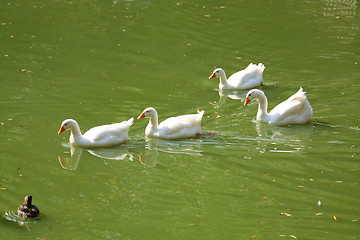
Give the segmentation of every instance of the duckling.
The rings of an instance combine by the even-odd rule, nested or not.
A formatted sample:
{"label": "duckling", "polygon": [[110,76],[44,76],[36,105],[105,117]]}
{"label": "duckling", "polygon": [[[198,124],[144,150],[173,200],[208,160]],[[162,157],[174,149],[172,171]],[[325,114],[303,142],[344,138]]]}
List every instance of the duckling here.
{"label": "duckling", "polygon": [[23,216],[26,221],[27,217],[36,217],[38,216],[40,212],[38,208],[34,205],[32,205],[32,197],[31,195],[27,195],[25,198],[25,202],[20,205],[19,206],[17,211],[18,213],[19,214]]}

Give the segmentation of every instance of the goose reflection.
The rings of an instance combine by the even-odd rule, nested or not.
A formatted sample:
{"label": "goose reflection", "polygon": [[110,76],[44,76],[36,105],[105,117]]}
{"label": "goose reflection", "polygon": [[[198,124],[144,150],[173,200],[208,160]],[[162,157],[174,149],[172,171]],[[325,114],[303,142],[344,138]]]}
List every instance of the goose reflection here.
{"label": "goose reflection", "polygon": [[197,139],[191,138],[193,139],[176,140],[172,141],[155,138],[151,138],[145,137],[145,146],[143,151],[139,155],[139,159],[142,164],[147,166],[152,167],[156,166],[159,156],[161,156],[161,153],[174,154],[182,154],[196,156],[202,156],[202,150],[201,148],[202,142]]}
{"label": "goose reflection", "polygon": [[146,138],[145,141],[145,149],[151,150],[155,150],[161,152],[173,154],[182,154],[196,156],[202,156],[201,143],[202,142],[196,141],[198,139],[188,139],[172,141],[150,138]]}
{"label": "goose reflection", "polygon": [[58,156],[58,159],[61,167],[65,169],[72,170],[76,170],[78,166],[82,153],[83,149],[82,148],[74,147],[69,146],[70,150],[70,157]]}
{"label": "goose reflection", "polygon": [[112,160],[124,160],[129,159],[127,160],[133,161],[133,156],[132,154],[128,152],[128,149],[120,148],[113,148],[109,149],[105,149],[87,150],[87,151],[94,156],[105,159]]}
{"label": "goose reflection", "polygon": [[247,91],[233,90],[219,90],[219,93],[218,91],[220,98],[218,103],[218,107],[219,107],[223,106],[226,102],[226,99],[229,98],[235,100],[244,100],[246,97]]}
{"label": "goose reflection", "polygon": [[62,168],[69,170],[75,170],[77,169],[81,158],[84,151],[89,153],[94,156],[106,160],[126,160],[133,161],[138,159],[142,165],[149,167],[156,167],[158,157],[161,153],[176,154],[182,154],[196,156],[202,156],[202,138],[196,138],[172,141],[146,137],[144,143],[143,141],[130,145],[124,145],[113,148],[109,148],[85,149],[77,147],[73,147],[69,144],[65,143],[62,145],[70,150],[70,152],[65,152],[64,156],[58,156],[59,163]]}
{"label": "goose reflection", "polygon": [[[264,151],[277,152],[299,152],[304,150],[309,144],[314,128],[312,124],[303,125],[283,126],[277,126],[264,123],[256,121],[254,121],[256,130],[258,135],[258,143],[265,148],[261,149]],[[280,149],[276,145],[280,146],[285,149]],[[271,148],[270,150],[268,144],[271,144]]]}
{"label": "goose reflection", "polygon": [[58,156],[58,159],[60,164],[62,168],[69,170],[76,170],[79,164],[83,151],[87,152],[96,157],[101,158],[107,160],[124,160],[129,159],[127,160],[133,161],[133,153],[129,152],[129,147],[124,145],[120,146],[116,148],[106,148],[100,149],[102,148],[92,149],[85,149],[77,147],[73,147],[67,144],[63,144],[63,146],[69,148],[70,150],[70,157],[66,156]]}

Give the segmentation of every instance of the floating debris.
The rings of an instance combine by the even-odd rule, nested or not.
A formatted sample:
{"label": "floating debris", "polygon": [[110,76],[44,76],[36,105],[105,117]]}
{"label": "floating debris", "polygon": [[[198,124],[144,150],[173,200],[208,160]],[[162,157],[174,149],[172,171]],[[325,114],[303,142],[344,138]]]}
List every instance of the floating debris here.
{"label": "floating debris", "polygon": [[292,214],[283,212],[282,213],[281,211],[280,216],[283,216],[292,217]]}

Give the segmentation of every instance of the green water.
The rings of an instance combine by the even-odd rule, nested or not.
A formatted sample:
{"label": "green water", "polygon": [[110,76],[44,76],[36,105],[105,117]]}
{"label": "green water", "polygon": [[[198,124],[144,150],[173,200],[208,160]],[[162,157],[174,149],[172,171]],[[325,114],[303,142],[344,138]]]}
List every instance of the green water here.
{"label": "green water", "polygon": [[[359,189],[360,146],[359,137],[360,31],[359,2],[350,0],[270,1],[251,0],[235,1],[56,1],[19,1],[0,1],[0,62],[0,148],[0,185],[0,239],[359,239],[360,194]],[[130,140],[125,144],[109,149],[88,150],[79,148],[70,149],[68,143],[69,133],[56,134],[63,119],[73,118],[78,121],[83,132],[92,127],[137,117],[149,105],[158,109],[160,121],[172,116],[205,110],[202,126],[204,132],[213,132],[217,135],[174,141],[146,139],[143,133],[148,120],[136,120],[129,133]],[[215,67],[222,67],[228,75],[246,67],[250,62],[266,64],[263,90],[268,97],[270,109],[303,87],[314,110],[313,125],[278,127],[254,121],[257,109],[256,102],[244,108],[242,99],[247,92],[221,92],[217,91],[218,79],[207,79]],[[16,209],[27,194],[33,194],[33,202],[41,211],[39,219],[25,221],[16,215]]]}

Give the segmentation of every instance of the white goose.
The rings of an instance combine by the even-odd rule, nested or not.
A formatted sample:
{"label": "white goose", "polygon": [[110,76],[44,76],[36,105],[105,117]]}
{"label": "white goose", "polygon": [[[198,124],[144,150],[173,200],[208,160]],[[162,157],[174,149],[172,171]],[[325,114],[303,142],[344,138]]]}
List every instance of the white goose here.
{"label": "white goose", "polygon": [[312,108],[306,97],[306,94],[300,86],[300,90],[285,101],[279,104],[275,107],[268,113],[267,111],[268,103],[267,99],[263,91],[256,89],[251,90],[247,93],[245,102],[244,106],[248,104],[252,100],[256,99],[259,103],[258,111],[257,115],[256,120],[273,124],[278,125],[303,124],[308,122],[311,118],[313,114]]}
{"label": "white goose", "polygon": [[68,129],[72,130],[71,131],[70,138],[70,143],[72,146],[85,147],[107,147],[116,145],[128,140],[128,132],[130,127],[133,123],[134,119],[130,118],[128,121],[124,121],[120,123],[116,123],[107,125],[103,125],[92,128],[82,135],[78,124],[75,120],[71,119],[67,119],[62,122],[61,127],[57,133],[59,134]]}
{"label": "white goose", "polygon": [[154,137],[164,139],[173,139],[188,138],[193,137],[197,135],[202,135],[201,126],[201,122],[204,112],[203,110],[197,114],[182,115],[174,117],[171,117],[158,124],[158,116],[157,112],[154,108],[150,107],[146,108],[138,118],[138,119],[145,118],[149,118],[149,123],[145,130],[145,135],[149,137]]}
{"label": "white goose", "polygon": [[240,90],[253,88],[263,84],[263,72],[265,68],[264,64],[260,63],[258,65],[250,63],[246,69],[240,71],[233,74],[227,79],[225,72],[222,68],[216,68],[213,72],[209,79],[216,77],[220,77],[219,89],[236,89]]}

